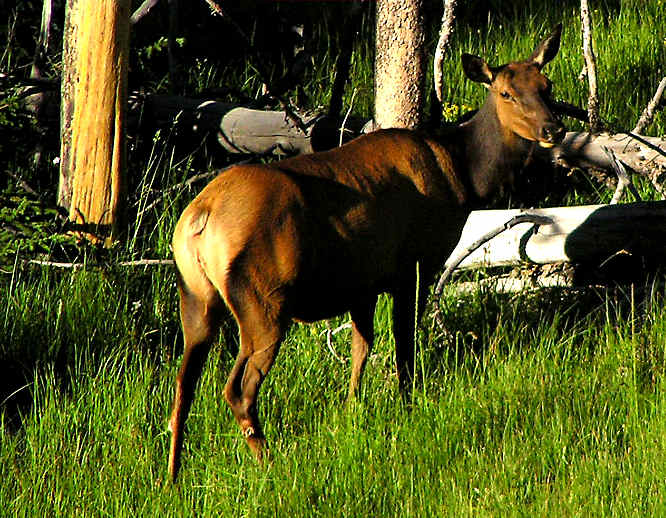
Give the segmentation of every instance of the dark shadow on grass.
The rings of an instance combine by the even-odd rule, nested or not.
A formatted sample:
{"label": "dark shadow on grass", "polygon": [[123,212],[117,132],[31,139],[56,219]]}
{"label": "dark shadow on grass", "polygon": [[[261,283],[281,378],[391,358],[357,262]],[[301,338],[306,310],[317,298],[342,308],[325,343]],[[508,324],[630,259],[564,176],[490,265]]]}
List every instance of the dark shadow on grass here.
{"label": "dark shadow on grass", "polygon": [[[0,410],[10,431],[21,427],[21,417],[29,413],[33,403],[33,385],[36,378],[53,372],[59,390],[66,394],[70,392],[73,377],[82,371],[91,373],[98,372],[110,354],[116,353],[119,347],[127,347],[132,353],[146,356],[159,367],[171,359],[178,348],[179,326],[173,298],[169,293],[157,294],[152,272],[133,272],[106,269],[93,272],[56,271],[49,274],[48,293],[54,296],[70,293],[63,285],[77,282],[77,275],[97,275],[100,281],[84,281],[92,293],[91,297],[82,302],[64,297],[54,300],[46,296],[31,305],[31,314],[15,315],[14,321],[4,328],[0,341],[5,346],[0,349]],[[42,274],[37,266],[24,273],[12,290],[17,292],[39,282]],[[96,289],[96,282],[104,288]]]}
{"label": "dark shadow on grass", "polygon": [[[621,326],[631,321],[633,314],[636,330],[649,320],[647,316],[653,303],[663,304],[666,276],[663,268],[647,263],[644,257],[632,256],[619,256],[602,267],[588,263],[577,267],[574,274],[574,284],[579,283],[578,287],[564,288],[546,288],[535,291],[501,295],[488,287],[481,287],[476,291],[442,303],[443,315],[448,337],[437,333],[437,325],[429,314],[423,321],[424,328],[432,331],[435,338],[428,353],[434,363],[432,369],[453,372],[457,367],[468,363],[471,358],[483,361],[486,355],[504,354],[510,346],[514,352],[534,352],[542,345],[526,337],[536,336],[550,326],[555,326],[558,334],[568,342],[568,348],[588,347],[596,347],[593,342],[586,341],[580,332],[582,324],[602,329],[609,318]],[[496,340],[495,333],[505,328],[509,335],[514,337],[519,333],[527,339],[512,340],[508,345]]]}

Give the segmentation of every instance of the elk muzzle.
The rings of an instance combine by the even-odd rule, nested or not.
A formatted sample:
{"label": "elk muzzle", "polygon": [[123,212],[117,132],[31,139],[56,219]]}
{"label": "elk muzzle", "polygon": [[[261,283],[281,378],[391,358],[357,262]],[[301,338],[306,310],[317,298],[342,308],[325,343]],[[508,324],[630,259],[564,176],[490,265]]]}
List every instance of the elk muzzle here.
{"label": "elk muzzle", "polygon": [[539,145],[546,148],[550,148],[562,142],[566,133],[566,130],[563,124],[559,121],[544,123],[540,133]]}

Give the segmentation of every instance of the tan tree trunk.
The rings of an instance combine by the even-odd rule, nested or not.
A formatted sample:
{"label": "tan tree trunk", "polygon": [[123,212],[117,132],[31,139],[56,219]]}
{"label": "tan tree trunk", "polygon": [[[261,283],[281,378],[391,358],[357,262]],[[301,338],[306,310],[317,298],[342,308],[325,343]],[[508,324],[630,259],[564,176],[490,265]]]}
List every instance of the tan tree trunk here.
{"label": "tan tree trunk", "polygon": [[423,110],[425,87],[425,72],[426,68],[423,5],[423,0],[377,0],[375,76],[375,127],[399,127],[416,128],[423,122]]}
{"label": "tan tree trunk", "polygon": [[67,0],[63,57],[61,152],[59,202],[69,208],[70,220],[76,224],[82,235],[96,242],[102,239],[111,240],[117,236],[119,220],[123,213],[124,170],[126,157],[124,124],[127,101],[127,71],[128,67],[130,0]]}

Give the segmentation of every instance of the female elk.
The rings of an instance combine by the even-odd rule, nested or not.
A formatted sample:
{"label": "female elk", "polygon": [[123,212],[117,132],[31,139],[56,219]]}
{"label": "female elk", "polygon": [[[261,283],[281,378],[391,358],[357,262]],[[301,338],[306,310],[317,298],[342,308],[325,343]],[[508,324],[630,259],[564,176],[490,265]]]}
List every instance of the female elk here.
{"label": "female elk", "polygon": [[218,330],[225,304],[238,322],[241,347],[225,387],[225,397],[250,448],[260,460],[265,450],[265,438],[256,412],[259,387],[269,372],[291,320],[310,322],[350,311],[352,323],[352,368],[349,395],[356,393],[373,340],[373,312],[379,292],[392,294],[397,374],[401,390],[408,391],[414,363],[413,351],[416,266],[419,262],[421,288],[425,287],[455,246],[471,208],[511,181],[513,173],[525,161],[533,144],[551,146],[560,142],[565,130],[549,109],[550,82],[540,71],[558,53],[561,30],[559,25],[526,60],[492,68],[478,56],[462,55],[465,76],[488,87],[487,101],[472,119],[436,137],[399,129],[381,130],[359,138],[335,150],[296,157],[268,165],[241,165],[227,170],[210,183],[185,210],[177,225],[173,239],[185,350],[177,381],[170,427],[172,435],[168,470],[175,480],[179,467],[184,425],[207,354]]}

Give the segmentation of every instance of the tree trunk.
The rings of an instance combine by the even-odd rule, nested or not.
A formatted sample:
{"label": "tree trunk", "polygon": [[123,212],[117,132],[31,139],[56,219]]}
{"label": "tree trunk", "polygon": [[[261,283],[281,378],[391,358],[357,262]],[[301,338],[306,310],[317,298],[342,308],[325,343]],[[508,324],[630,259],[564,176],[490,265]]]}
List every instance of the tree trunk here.
{"label": "tree trunk", "polygon": [[423,122],[423,110],[425,86],[425,44],[423,8],[423,0],[377,0],[375,76],[375,127],[399,127],[416,128]]}
{"label": "tree trunk", "polygon": [[127,73],[128,65],[130,0],[100,0],[93,2],[82,0],[67,0],[63,56],[64,68],[62,86],[61,151],[59,203],[69,209],[70,219],[81,234],[94,242],[117,237],[119,219],[123,213],[123,199],[125,158],[125,116],[127,101]]}

